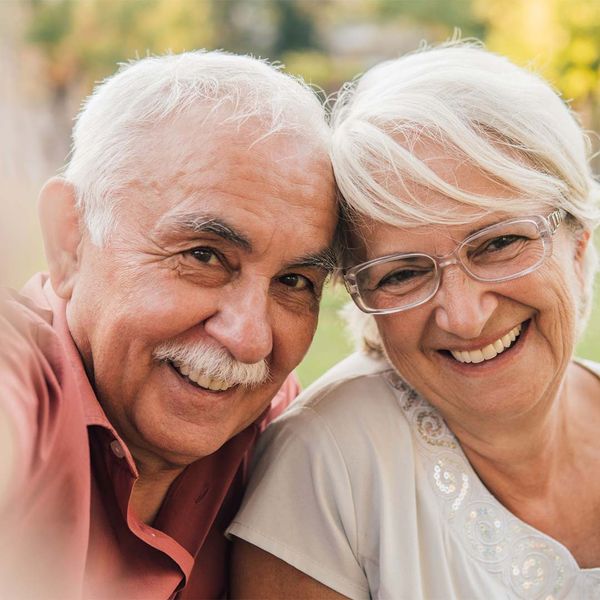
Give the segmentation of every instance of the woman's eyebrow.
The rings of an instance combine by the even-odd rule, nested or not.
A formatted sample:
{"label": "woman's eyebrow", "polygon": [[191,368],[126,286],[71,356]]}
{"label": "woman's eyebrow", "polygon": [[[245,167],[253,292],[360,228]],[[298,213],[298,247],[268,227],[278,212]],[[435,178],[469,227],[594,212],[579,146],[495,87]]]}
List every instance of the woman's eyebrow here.
{"label": "woman's eyebrow", "polygon": [[477,226],[466,234],[463,239],[465,239],[491,226],[496,225],[505,221],[510,220],[510,216],[504,216],[502,217],[498,217]]}

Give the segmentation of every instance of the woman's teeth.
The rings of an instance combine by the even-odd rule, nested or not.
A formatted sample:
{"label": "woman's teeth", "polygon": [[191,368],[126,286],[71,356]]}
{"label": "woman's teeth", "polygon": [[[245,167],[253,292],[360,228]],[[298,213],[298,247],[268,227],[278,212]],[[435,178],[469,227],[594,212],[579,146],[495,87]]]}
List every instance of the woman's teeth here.
{"label": "woman's teeth", "polygon": [[474,350],[458,351],[450,350],[450,352],[455,359],[462,363],[478,363],[495,358],[499,354],[503,352],[510,347],[519,335],[522,329],[522,324],[519,324],[503,336],[494,342],[482,348]]}
{"label": "woman's teeth", "polygon": [[216,378],[212,378],[202,374],[200,371],[192,371],[188,366],[177,363],[173,363],[174,367],[183,375],[201,387],[213,391],[222,391],[228,389],[233,386],[222,380]]}

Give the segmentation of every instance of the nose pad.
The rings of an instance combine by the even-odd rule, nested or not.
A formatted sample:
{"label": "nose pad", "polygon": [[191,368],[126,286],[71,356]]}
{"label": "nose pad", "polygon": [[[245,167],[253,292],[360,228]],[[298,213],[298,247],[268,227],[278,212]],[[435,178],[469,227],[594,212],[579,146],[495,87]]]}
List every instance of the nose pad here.
{"label": "nose pad", "polygon": [[239,361],[248,364],[252,364],[263,360],[271,353],[273,344],[272,329],[268,308],[269,304],[268,290],[259,289],[245,290],[241,288],[229,292],[223,291],[223,299],[218,311],[205,322],[204,328],[207,333],[226,349]]}
{"label": "nose pad", "polygon": [[487,284],[471,279],[457,264],[444,270],[436,298],[435,319],[437,326],[447,332],[464,339],[475,339],[480,335],[489,319],[497,308],[498,302],[496,295],[485,288]]}

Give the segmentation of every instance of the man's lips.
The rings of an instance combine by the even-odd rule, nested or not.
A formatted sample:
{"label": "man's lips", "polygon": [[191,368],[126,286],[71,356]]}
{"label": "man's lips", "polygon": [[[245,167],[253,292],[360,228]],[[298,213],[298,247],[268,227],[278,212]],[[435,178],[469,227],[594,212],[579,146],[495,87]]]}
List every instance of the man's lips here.
{"label": "man's lips", "polygon": [[169,364],[177,374],[196,387],[211,392],[222,392],[235,387],[235,385],[216,378],[212,378],[198,371],[192,371],[185,365],[169,362]]}

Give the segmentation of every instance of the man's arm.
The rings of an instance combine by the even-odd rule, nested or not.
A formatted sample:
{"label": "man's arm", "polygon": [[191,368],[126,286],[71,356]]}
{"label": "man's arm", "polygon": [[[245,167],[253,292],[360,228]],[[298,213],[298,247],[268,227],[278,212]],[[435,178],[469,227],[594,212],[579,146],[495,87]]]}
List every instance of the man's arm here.
{"label": "man's arm", "polygon": [[7,499],[9,490],[9,486],[14,474],[15,456],[14,434],[12,424],[0,405],[0,510]]}
{"label": "man's arm", "polygon": [[232,560],[230,594],[231,599],[250,599],[259,598],[267,600],[302,598],[304,600],[338,600],[346,597],[324,585],[271,554],[238,538],[235,537]]}
{"label": "man's arm", "polygon": [[[37,396],[41,386],[40,380],[35,377],[35,359],[31,350],[30,332],[21,310],[10,304],[6,295],[0,295],[0,517],[6,516],[7,504],[19,498],[20,487],[28,477],[28,471],[35,443],[34,436],[39,423]],[[25,435],[30,432],[31,436]]]}
{"label": "man's arm", "polygon": [[[11,482],[15,473],[15,462],[16,460],[14,423],[9,417],[5,404],[6,400],[5,395],[7,391],[2,384],[7,379],[2,375],[3,365],[3,361],[0,351],[0,516],[2,513],[2,509],[7,501]],[[8,350],[7,343],[10,326],[7,316],[7,308],[8,296],[3,287],[0,291],[0,342],[4,346],[4,351]]]}

